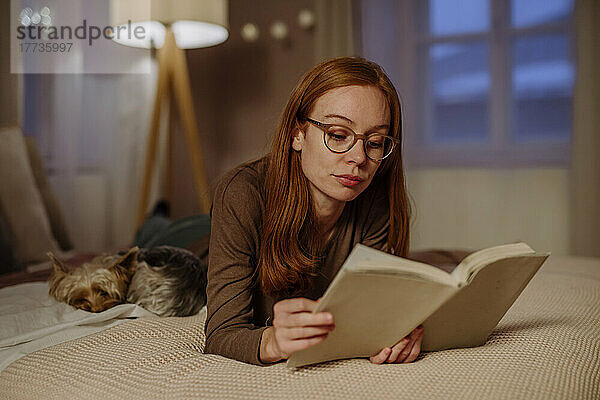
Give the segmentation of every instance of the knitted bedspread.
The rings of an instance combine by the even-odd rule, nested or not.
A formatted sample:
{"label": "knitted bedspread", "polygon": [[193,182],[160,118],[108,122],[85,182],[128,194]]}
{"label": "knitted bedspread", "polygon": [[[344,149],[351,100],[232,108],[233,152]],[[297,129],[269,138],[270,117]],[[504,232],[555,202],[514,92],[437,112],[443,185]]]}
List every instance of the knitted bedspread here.
{"label": "knitted bedspread", "polygon": [[142,399],[185,398],[220,399],[319,399],[326,398],[349,399],[393,398],[422,399],[600,399],[600,260],[551,257],[534,278],[496,328],[485,345],[476,348],[458,349],[422,354],[414,363],[374,365],[365,359],[335,361],[293,370],[281,363],[266,367],[249,365],[219,356],[203,354],[205,313],[185,318],[146,318],[129,321],[101,332],[35,352],[12,363],[0,374],[0,399]]}

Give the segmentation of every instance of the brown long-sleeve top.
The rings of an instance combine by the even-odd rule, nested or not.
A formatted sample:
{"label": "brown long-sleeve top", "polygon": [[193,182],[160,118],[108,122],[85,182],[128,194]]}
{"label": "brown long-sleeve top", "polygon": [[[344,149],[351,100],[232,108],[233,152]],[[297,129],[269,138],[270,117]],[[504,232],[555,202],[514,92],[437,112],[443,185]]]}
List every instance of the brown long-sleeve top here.
{"label": "brown long-sleeve top", "polygon": [[[272,323],[273,305],[283,298],[273,298],[263,293],[256,279],[261,232],[262,218],[266,202],[265,191],[269,190],[265,185],[267,158],[262,159],[241,165],[224,175],[216,188],[211,213],[211,232],[208,269],[206,335],[205,353],[217,354],[248,363],[264,365],[259,359],[260,344],[263,331]],[[311,288],[300,296],[315,300],[321,297],[356,243],[361,243],[376,248],[385,249],[389,224],[389,210],[387,190],[374,179],[366,190],[353,201],[346,203],[344,210],[337,223],[332,237],[326,250],[326,254]]]}

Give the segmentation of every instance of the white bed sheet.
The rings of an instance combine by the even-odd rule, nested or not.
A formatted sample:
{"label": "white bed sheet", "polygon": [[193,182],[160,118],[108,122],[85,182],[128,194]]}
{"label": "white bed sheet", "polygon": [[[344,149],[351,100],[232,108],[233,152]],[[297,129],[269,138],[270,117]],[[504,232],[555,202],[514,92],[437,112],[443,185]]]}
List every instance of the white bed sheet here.
{"label": "white bed sheet", "polygon": [[156,315],[134,304],[122,304],[100,313],[93,313],[76,309],[66,304],[58,302],[48,294],[48,285],[45,281],[11,286],[0,289],[0,371],[16,360],[35,351],[57,344],[89,335],[119,324],[129,318],[154,316]]}

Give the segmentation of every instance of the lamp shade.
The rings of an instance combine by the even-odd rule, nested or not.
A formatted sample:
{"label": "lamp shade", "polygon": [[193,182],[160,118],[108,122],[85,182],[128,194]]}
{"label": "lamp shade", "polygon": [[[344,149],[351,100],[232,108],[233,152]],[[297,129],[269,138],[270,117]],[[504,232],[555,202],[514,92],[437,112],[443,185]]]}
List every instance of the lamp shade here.
{"label": "lamp shade", "polygon": [[[111,24],[115,29],[113,36],[113,40],[121,44],[136,47],[149,48],[153,46],[159,49],[163,45],[166,30],[166,26],[170,26],[175,35],[177,46],[183,49],[188,49],[213,46],[223,42],[228,38],[228,7],[227,0],[110,0]],[[144,34],[132,35],[131,32],[136,32],[136,29]],[[128,29],[119,30],[125,25]]]}

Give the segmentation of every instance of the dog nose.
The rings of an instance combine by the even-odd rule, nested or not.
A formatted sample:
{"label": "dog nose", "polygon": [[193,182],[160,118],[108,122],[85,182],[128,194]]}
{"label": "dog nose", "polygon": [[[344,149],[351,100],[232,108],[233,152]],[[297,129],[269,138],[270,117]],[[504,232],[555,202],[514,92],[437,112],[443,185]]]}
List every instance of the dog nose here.
{"label": "dog nose", "polygon": [[98,305],[92,304],[89,311],[95,313],[103,311],[103,307],[100,305]]}

